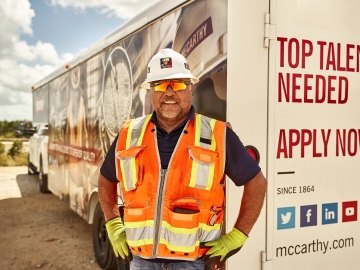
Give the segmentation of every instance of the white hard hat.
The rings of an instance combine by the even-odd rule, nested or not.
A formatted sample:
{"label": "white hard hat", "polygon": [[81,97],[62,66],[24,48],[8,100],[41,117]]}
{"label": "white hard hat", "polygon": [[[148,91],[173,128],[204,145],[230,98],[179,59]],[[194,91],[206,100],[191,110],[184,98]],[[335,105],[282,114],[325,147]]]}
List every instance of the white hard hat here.
{"label": "white hard hat", "polygon": [[161,80],[174,79],[188,78],[194,84],[200,80],[194,76],[191,72],[187,61],[185,57],[181,54],[171,49],[167,48],[161,50],[151,58],[148,64],[147,71],[147,76],[145,80],[141,85],[141,87],[148,89],[150,88],[150,82]]}

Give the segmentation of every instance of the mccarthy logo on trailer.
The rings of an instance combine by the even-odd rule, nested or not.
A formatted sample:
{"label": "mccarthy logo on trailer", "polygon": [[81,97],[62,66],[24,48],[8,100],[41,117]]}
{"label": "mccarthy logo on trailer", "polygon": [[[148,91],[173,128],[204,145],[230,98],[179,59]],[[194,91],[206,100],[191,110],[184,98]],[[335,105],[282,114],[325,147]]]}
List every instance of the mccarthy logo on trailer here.
{"label": "mccarthy logo on trailer", "polygon": [[185,42],[183,46],[180,51],[181,53],[182,54],[186,57],[204,40],[211,34],[213,33],[213,29],[211,17],[210,17],[204,21],[190,36]]}

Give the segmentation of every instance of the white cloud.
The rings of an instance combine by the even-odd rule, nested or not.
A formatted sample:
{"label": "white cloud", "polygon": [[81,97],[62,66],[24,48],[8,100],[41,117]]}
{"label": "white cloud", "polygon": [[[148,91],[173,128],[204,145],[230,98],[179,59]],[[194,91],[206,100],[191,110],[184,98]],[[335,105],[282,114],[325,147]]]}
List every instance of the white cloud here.
{"label": "white cloud", "polygon": [[103,1],[95,0],[50,0],[48,1],[51,5],[60,6],[64,8],[73,7],[79,10],[84,10],[88,8],[93,8],[97,9],[100,13],[105,14],[109,16],[116,16],[120,18],[127,19],[134,17],[135,15],[149,7],[161,0],[150,0],[146,1],[142,0],[101,0]]}
{"label": "white cloud", "polygon": [[14,42],[13,46],[13,50],[7,53],[7,55],[12,57],[12,59],[16,59],[17,61],[26,62],[40,62],[46,64],[56,65],[72,58],[71,54],[58,55],[56,49],[53,44],[46,42],[39,41],[34,45],[28,45],[25,41],[21,41]]}
{"label": "white cloud", "polygon": [[[70,53],[60,55],[53,44],[39,40],[34,44],[29,44],[24,40],[21,39],[21,35],[33,35],[32,20],[36,14],[31,7],[29,0],[1,0],[0,11],[0,19],[1,17],[0,29],[0,120],[32,119],[32,101],[31,86],[36,82],[43,78],[56,68],[74,57]],[[85,11],[90,8],[97,10],[100,13],[110,16],[116,16],[127,20],[160,0],[150,0],[146,1],[140,0],[105,0],[101,1],[97,0],[48,0],[48,4],[65,8],[74,8],[80,11]]]}
{"label": "white cloud", "polygon": [[11,120],[18,119],[32,119],[32,101],[31,86],[55,69],[54,68],[67,61],[74,57],[70,54],[59,55],[54,46],[50,43],[39,41],[34,45],[30,45],[20,38],[21,34],[27,34],[31,35],[33,32],[31,22],[35,14],[30,5],[29,0],[2,0],[0,7],[0,15],[1,19],[0,30],[0,108],[0,120],[7,119]]}
{"label": "white cloud", "polygon": [[31,21],[35,14],[34,10],[30,9],[30,4],[28,0],[19,0],[15,1],[11,0],[3,0],[1,4],[0,11],[0,17],[3,19],[0,25],[1,33],[4,33],[3,29],[7,31],[13,32],[18,29],[21,33],[32,34]]}

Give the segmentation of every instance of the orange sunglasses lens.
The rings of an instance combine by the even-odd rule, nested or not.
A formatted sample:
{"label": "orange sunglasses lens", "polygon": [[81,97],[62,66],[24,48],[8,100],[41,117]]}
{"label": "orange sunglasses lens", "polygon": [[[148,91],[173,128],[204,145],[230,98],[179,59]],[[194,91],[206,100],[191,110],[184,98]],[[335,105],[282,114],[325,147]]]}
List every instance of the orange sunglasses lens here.
{"label": "orange sunglasses lens", "polygon": [[166,92],[167,89],[170,85],[174,92],[181,90],[185,90],[187,88],[187,84],[185,82],[181,81],[175,81],[172,80],[168,81],[163,81],[153,82],[151,86],[155,88],[153,89],[158,92]]}

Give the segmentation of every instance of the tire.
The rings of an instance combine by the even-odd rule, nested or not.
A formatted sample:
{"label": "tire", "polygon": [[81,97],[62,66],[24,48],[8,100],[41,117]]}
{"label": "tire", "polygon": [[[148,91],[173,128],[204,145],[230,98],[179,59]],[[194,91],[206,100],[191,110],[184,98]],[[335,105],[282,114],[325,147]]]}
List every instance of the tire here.
{"label": "tire", "polygon": [[47,174],[44,174],[43,168],[43,164],[42,157],[40,157],[39,167],[39,189],[41,193],[49,193],[48,186],[48,179]]}
{"label": "tire", "polygon": [[96,260],[99,266],[103,269],[108,270],[112,269],[121,270],[129,270],[129,265],[120,259],[116,258],[113,251],[110,241],[107,236],[107,232],[106,232],[104,216],[99,202],[95,209],[94,217],[92,226],[92,230],[93,246]]}

